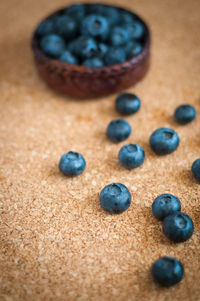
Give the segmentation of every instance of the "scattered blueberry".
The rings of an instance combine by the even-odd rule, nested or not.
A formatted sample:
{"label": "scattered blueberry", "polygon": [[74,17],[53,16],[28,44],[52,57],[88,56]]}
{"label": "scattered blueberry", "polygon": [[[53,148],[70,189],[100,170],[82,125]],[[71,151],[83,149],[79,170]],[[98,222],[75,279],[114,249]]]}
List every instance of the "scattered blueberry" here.
{"label": "scattered blueberry", "polygon": [[184,274],[184,270],[183,266],[179,260],[175,258],[167,256],[164,256],[155,261],[153,265],[152,266],[152,273],[153,277],[160,285],[168,287],[174,285],[178,283],[182,280]]}
{"label": "scattered blueberry", "polygon": [[167,238],[175,242],[183,242],[189,239],[192,235],[194,231],[194,227],[192,219],[186,214],[181,212],[176,212],[164,218],[163,225],[163,231]]}
{"label": "scattered blueberry", "polygon": [[167,216],[173,213],[181,210],[181,203],[179,199],[173,195],[171,194],[162,194],[155,199],[152,205],[152,211],[154,215],[157,219],[162,220]]}
{"label": "scattered blueberry", "polygon": [[118,48],[110,47],[107,52],[104,59],[105,59],[106,66],[107,65],[112,65],[124,62],[126,59],[126,54],[124,49],[122,48]]}
{"label": "scattered blueberry", "polygon": [[78,61],[76,57],[72,55],[69,51],[65,50],[61,55],[59,59],[60,61],[65,62],[71,64],[78,64]]}
{"label": "scattered blueberry", "polygon": [[86,9],[84,4],[72,4],[72,5],[68,7],[65,11],[65,14],[69,16],[79,22],[83,19],[86,13]]}
{"label": "scattered blueberry", "polygon": [[65,43],[63,39],[59,36],[55,34],[48,34],[41,38],[40,42],[40,46],[43,51],[48,55],[52,57],[58,58],[62,53],[65,49]]}
{"label": "scattered blueberry", "polygon": [[127,54],[127,58],[130,59],[139,54],[143,49],[142,44],[139,42],[135,42],[134,44],[133,42],[132,49],[131,47]]}
{"label": "scattered blueberry", "polygon": [[186,104],[187,105],[181,105],[175,110],[174,117],[176,121],[180,124],[184,124],[183,125],[191,122],[195,119],[196,115],[196,111],[194,107]]}
{"label": "scattered blueberry", "polygon": [[100,68],[104,66],[104,63],[101,58],[97,57],[93,57],[89,59],[88,59],[83,62],[83,65],[91,68]]}
{"label": "scattered blueberry", "polygon": [[108,211],[112,213],[120,213],[126,210],[130,207],[131,201],[131,195],[129,191],[125,185],[118,183],[115,183],[108,185],[101,191],[100,196],[100,203],[103,209]]}
{"label": "scattered blueberry", "polygon": [[153,132],[150,138],[150,143],[151,147],[156,154],[161,155],[169,154],[176,150],[179,144],[179,137],[177,133],[172,129],[168,128],[159,128]]}
{"label": "scattered blueberry", "polygon": [[143,149],[140,145],[136,144],[129,144],[124,146],[120,149],[119,156],[119,161],[121,165],[127,169],[133,169],[138,167],[142,165],[145,159],[145,153]]}
{"label": "scattered blueberry", "polygon": [[59,162],[59,168],[62,173],[67,176],[75,176],[81,174],[85,170],[86,164],[85,160],[81,154],[79,153],[70,151],[70,152],[63,154]]}
{"label": "scattered blueberry", "polygon": [[55,19],[55,30],[57,34],[62,36],[67,40],[74,38],[76,36],[77,30],[78,30],[76,21],[74,20],[70,17],[65,15],[60,15],[62,16],[57,16]]}
{"label": "scattered blueberry", "polygon": [[107,37],[109,33],[109,24],[106,18],[102,16],[94,15],[88,15],[83,21],[81,29],[82,34],[86,36],[90,36],[98,39],[98,38],[103,41],[106,40]]}
{"label": "scattered blueberry", "polygon": [[118,119],[110,122],[107,128],[107,135],[110,140],[114,142],[119,142],[123,141],[129,137],[131,133],[131,127],[128,122],[122,119]]}
{"label": "scattered blueberry", "polygon": [[192,165],[192,172],[194,176],[197,181],[200,181],[200,158],[199,158],[195,160]]}
{"label": "scattered blueberry", "polygon": [[135,22],[129,23],[124,25],[124,29],[127,31],[131,39],[141,39],[144,33],[144,27],[142,23],[138,21],[133,21]]}
{"label": "scattered blueberry", "polygon": [[54,24],[53,19],[49,19],[47,20],[46,20],[39,24],[39,25],[36,30],[37,35],[42,36],[49,34],[54,32]]}
{"label": "scattered blueberry", "polygon": [[121,27],[117,26],[113,27],[110,33],[109,41],[112,46],[121,46],[127,43],[129,39],[129,36],[128,31]]}
{"label": "scattered blueberry", "polygon": [[117,98],[115,103],[115,107],[118,112],[123,115],[128,115],[136,113],[139,110],[141,103],[140,99],[135,95],[131,93],[121,93]]}

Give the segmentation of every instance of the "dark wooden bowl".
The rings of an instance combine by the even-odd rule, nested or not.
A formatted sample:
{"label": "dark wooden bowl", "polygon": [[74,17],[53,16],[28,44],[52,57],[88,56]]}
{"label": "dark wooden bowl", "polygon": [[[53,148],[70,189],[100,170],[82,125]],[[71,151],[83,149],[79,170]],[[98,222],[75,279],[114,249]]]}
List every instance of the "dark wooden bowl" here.
{"label": "dark wooden bowl", "polygon": [[[119,64],[98,68],[91,68],[84,66],[68,64],[49,57],[39,48],[39,40],[35,31],[33,34],[31,44],[34,56],[36,66],[40,75],[47,84],[54,89],[69,96],[82,99],[98,97],[104,96],[121,91],[133,85],[143,78],[147,71],[149,66],[150,48],[150,33],[147,25],[137,14],[132,13],[134,17],[140,21],[144,26],[145,30],[143,48],[142,52],[135,56],[131,59]],[[64,9],[60,9],[47,17],[45,20],[61,13]],[[126,10],[118,7],[119,10],[124,11],[128,11]],[[91,3],[86,5],[92,5]]]}

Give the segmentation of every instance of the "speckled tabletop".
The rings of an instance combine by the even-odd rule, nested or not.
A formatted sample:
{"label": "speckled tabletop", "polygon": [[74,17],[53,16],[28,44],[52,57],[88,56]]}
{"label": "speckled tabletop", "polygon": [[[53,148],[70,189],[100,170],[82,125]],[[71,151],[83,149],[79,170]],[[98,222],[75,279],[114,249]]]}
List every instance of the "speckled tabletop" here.
{"label": "speckled tabletop", "polygon": [[[8,0],[1,0],[0,37],[1,50],[0,59],[0,103],[1,107],[0,130],[0,157],[1,163],[0,190],[0,300],[53,300],[116,301],[120,300],[175,301],[183,300],[200,301],[200,186],[191,176],[191,163],[200,156],[200,38],[199,34],[200,22],[200,1],[123,0],[123,6],[136,11],[149,23],[153,35],[151,67],[145,79],[130,90],[138,95],[142,101],[141,109],[136,115],[126,118],[132,126],[132,135],[125,143],[113,144],[106,139],[105,132],[106,126],[110,120],[119,117],[114,108],[115,95],[98,100],[82,101],[72,100],[51,91],[38,77],[33,61],[29,44],[33,28],[42,17],[61,6],[67,5],[68,1],[58,0]],[[181,199],[183,211],[191,215],[195,225],[195,233],[189,241],[179,244],[170,243],[161,232],[161,224],[152,216],[151,205],[154,198],[165,191],[174,194]],[[185,277],[179,285],[168,289],[162,289],[152,281],[150,270],[152,263],[161,255],[170,255],[179,258],[185,266]],[[130,189],[133,199],[130,209],[120,215],[111,215],[101,210],[98,197],[100,190],[106,185],[115,181],[124,183]],[[168,156],[158,157],[149,148],[148,140],[152,131],[161,126],[173,127],[179,133],[181,142],[177,151]],[[139,143],[145,149],[146,159],[143,166],[133,171],[124,170],[118,163],[117,156],[119,148],[127,142]],[[81,176],[71,179],[61,175],[57,167],[60,156],[70,150],[75,150],[83,154],[87,162],[87,169]],[[190,103],[196,107],[198,115],[194,122],[186,126],[177,125],[173,120],[172,116],[176,106],[183,103]],[[122,1],[117,0],[113,3],[122,4]]]}

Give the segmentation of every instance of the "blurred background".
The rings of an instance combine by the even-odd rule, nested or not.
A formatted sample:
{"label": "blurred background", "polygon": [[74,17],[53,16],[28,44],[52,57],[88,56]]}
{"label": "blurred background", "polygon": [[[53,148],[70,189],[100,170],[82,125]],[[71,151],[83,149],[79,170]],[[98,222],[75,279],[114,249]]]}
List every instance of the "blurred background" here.
{"label": "blurred background", "polygon": [[[199,157],[199,125],[200,39],[199,31],[200,25],[200,0],[170,0],[166,1],[154,0],[118,0],[105,2],[132,10],[140,15],[148,24],[152,33],[151,65],[147,76],[139,83],[128,90],[139,96],[142,102],[140,113],[127,118],[133,129],[132,135],[126,143],[139,143],[145,150],[147,159],[144,164],[137,172],[125,170],[118,165],[117,154],[122,145],[113,144],[106,139],[105,130],[106,126],[111,120],[119,117],[114,108],[115,95],[96,100],[77,101],[56,93],[47,87],[37,74],[30,46],[31,36],[36,26],[46,15],[59,8],[77,2],[58,0],[0,0],[1,17],[0,22],[0,158],[1,163],[0,186],[1,229],[0,234],[0,299],[8,301],[15,300],[109,300],[149,300],[180,301],[184,300],[199,301],[200,288],[199,281],[200,276],[199,261],[200,246],[199,201],[199,186],[193,179],[191,173],[192,162]],[[183,210],[191,216],[195,224],[195,233],[189,242],[177,245],[172,244],[163,236],[160,224],[152,217],[151,206],[154,197],[165,192],[172,193],[181,199]],[[154,284],[149,271],[154,260],[163,255],[171,255],[179,258],[185,266],[185,277],[178,287],[163,290]],[[98,196],[102,188],[109,183],[121,181],[130,189],[133,199],[131,207],[124,214],[115,216],[106,214],[100,207]],[[173,128],[180,134],[181,144],[175,153],[161,158],[154,155],[150,149],[148,140],[151,133],[160,126],[168,126]],[[69,179],[60,174],[57,167],[60,156],[69,150],[75,150],[83,154],[87,162],[86,172],[80,177]],[[183,103],[189,103],[195,106],[198,118],[191,124],[185,127],[175,124],[172,115],[176,107]]]}

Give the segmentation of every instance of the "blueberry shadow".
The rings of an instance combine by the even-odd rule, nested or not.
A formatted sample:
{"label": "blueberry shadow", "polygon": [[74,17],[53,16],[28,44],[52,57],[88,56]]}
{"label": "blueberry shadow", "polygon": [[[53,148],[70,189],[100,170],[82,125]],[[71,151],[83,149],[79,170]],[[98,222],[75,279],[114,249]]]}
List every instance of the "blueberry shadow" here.
{"label": "blueberry shadow", "polygon": [[187,181],[187,185],[192,186],[194,184],[199,184],[200,186],[200,183],[193,175],[191,167],[190,169],[186,168],[182,167],[184,168],[179,167],[177,177],[178,180],[179,178],[180,182],[181,183],[182,183],[184,178],[185,182]]}
{"label": "blueberry shadow", "polygon": [[108,157],[106,161],[107,166],[109,166],[116,171],[123,172],[121,171],[126,171],[127,173],[131,173],[131,174],[135,171],[137,171],[147,164],[147,162],[153,158],[159,160],[164,156],[160,156],[154,153],[149,144],[146,140],[145,142],[143,141],[137,140],[137,142],[136,143],[143,147],[143,148],[145,152],[145,158],[144,163],[140,166],[134,169],[127,169],[120,164],[118,156],[120,150],[122,146],[123,146],[130,143],[135,143],[135,140],[134,142],[130,141],[126,141],[126,140],[119,143],[114,143],[109,141],[108,137],[107,139],[109,143],[110,142],[110,145],[115,144],[113,145],[118,145],[118,150],[114,152],[108,152]]}
{"label": "blueberry shadow", "polygon": [[99,195],[100,197],[100,192],[95,192],[97,193],[92,193],[87,196],[88,201],[87,206],[88,208],[89,206],[92,210],[92,214],[93,214],[97,217],[99,217],[111,215],[112,214],[106,211],[101,207],[100,202]]}
{"label": "blueberry shadow", "polygon": [[[128,218],[128,214],[127,214],[130,210],[131,204],[130,207],[128,209],[122,212],[115,212],[113,213],[106,210],[101,207],[100,200],[100,192],[102,191],[99,191],[99,192],[91,194],[90,194],[87,196],[88,200],[87,207],[89,206],[92,210],[94,215],[102,220],[102,218],[109,216],[110,216],[117,219],[115,220],[118,221],[120,217],[124,219]],[[124,215],[126,216],[123,216]]]}
{"label": "blueberry shadow", "polygon": [[170,125],[170,127],[174,128],[178,126],[180,126],[175,120],[173,115],[170,115],[166,117],[166,123]]}
{"label": "blueberry shadow", "polygon": [[145,225],[144,229],[142,229],[142,231],[146,231],[148,234],[148,226],[151,226],[149,227],[151,231],[150,233],[149,231],[149,235],[151,235],[151,238],[157,242],[158,242],[163,245],[170,247],[174,247],[179,245],[181,243],[176,243],[168,239],[163,232],[162,228],[163,222],[155,218],[152,212],[152,210],[151,206],[148,208],[146,208],[148,213],[147,217],[148,219],[148,224]]}
{"label": "blueberry shadow", "polygon": [[62,182],[70,182],[74,180],[74,179],[78,179],[79,177],[83,177],[85,171],[81,174],[77,175],[73,175],[69,176],[63,174],[59,169],[58,165],[56,164],[50,167],[48,171],[48,173],[46,169],[45,170],[47,175],[45,179],[43,180],[49,180],[53,182],[53,183]]}

